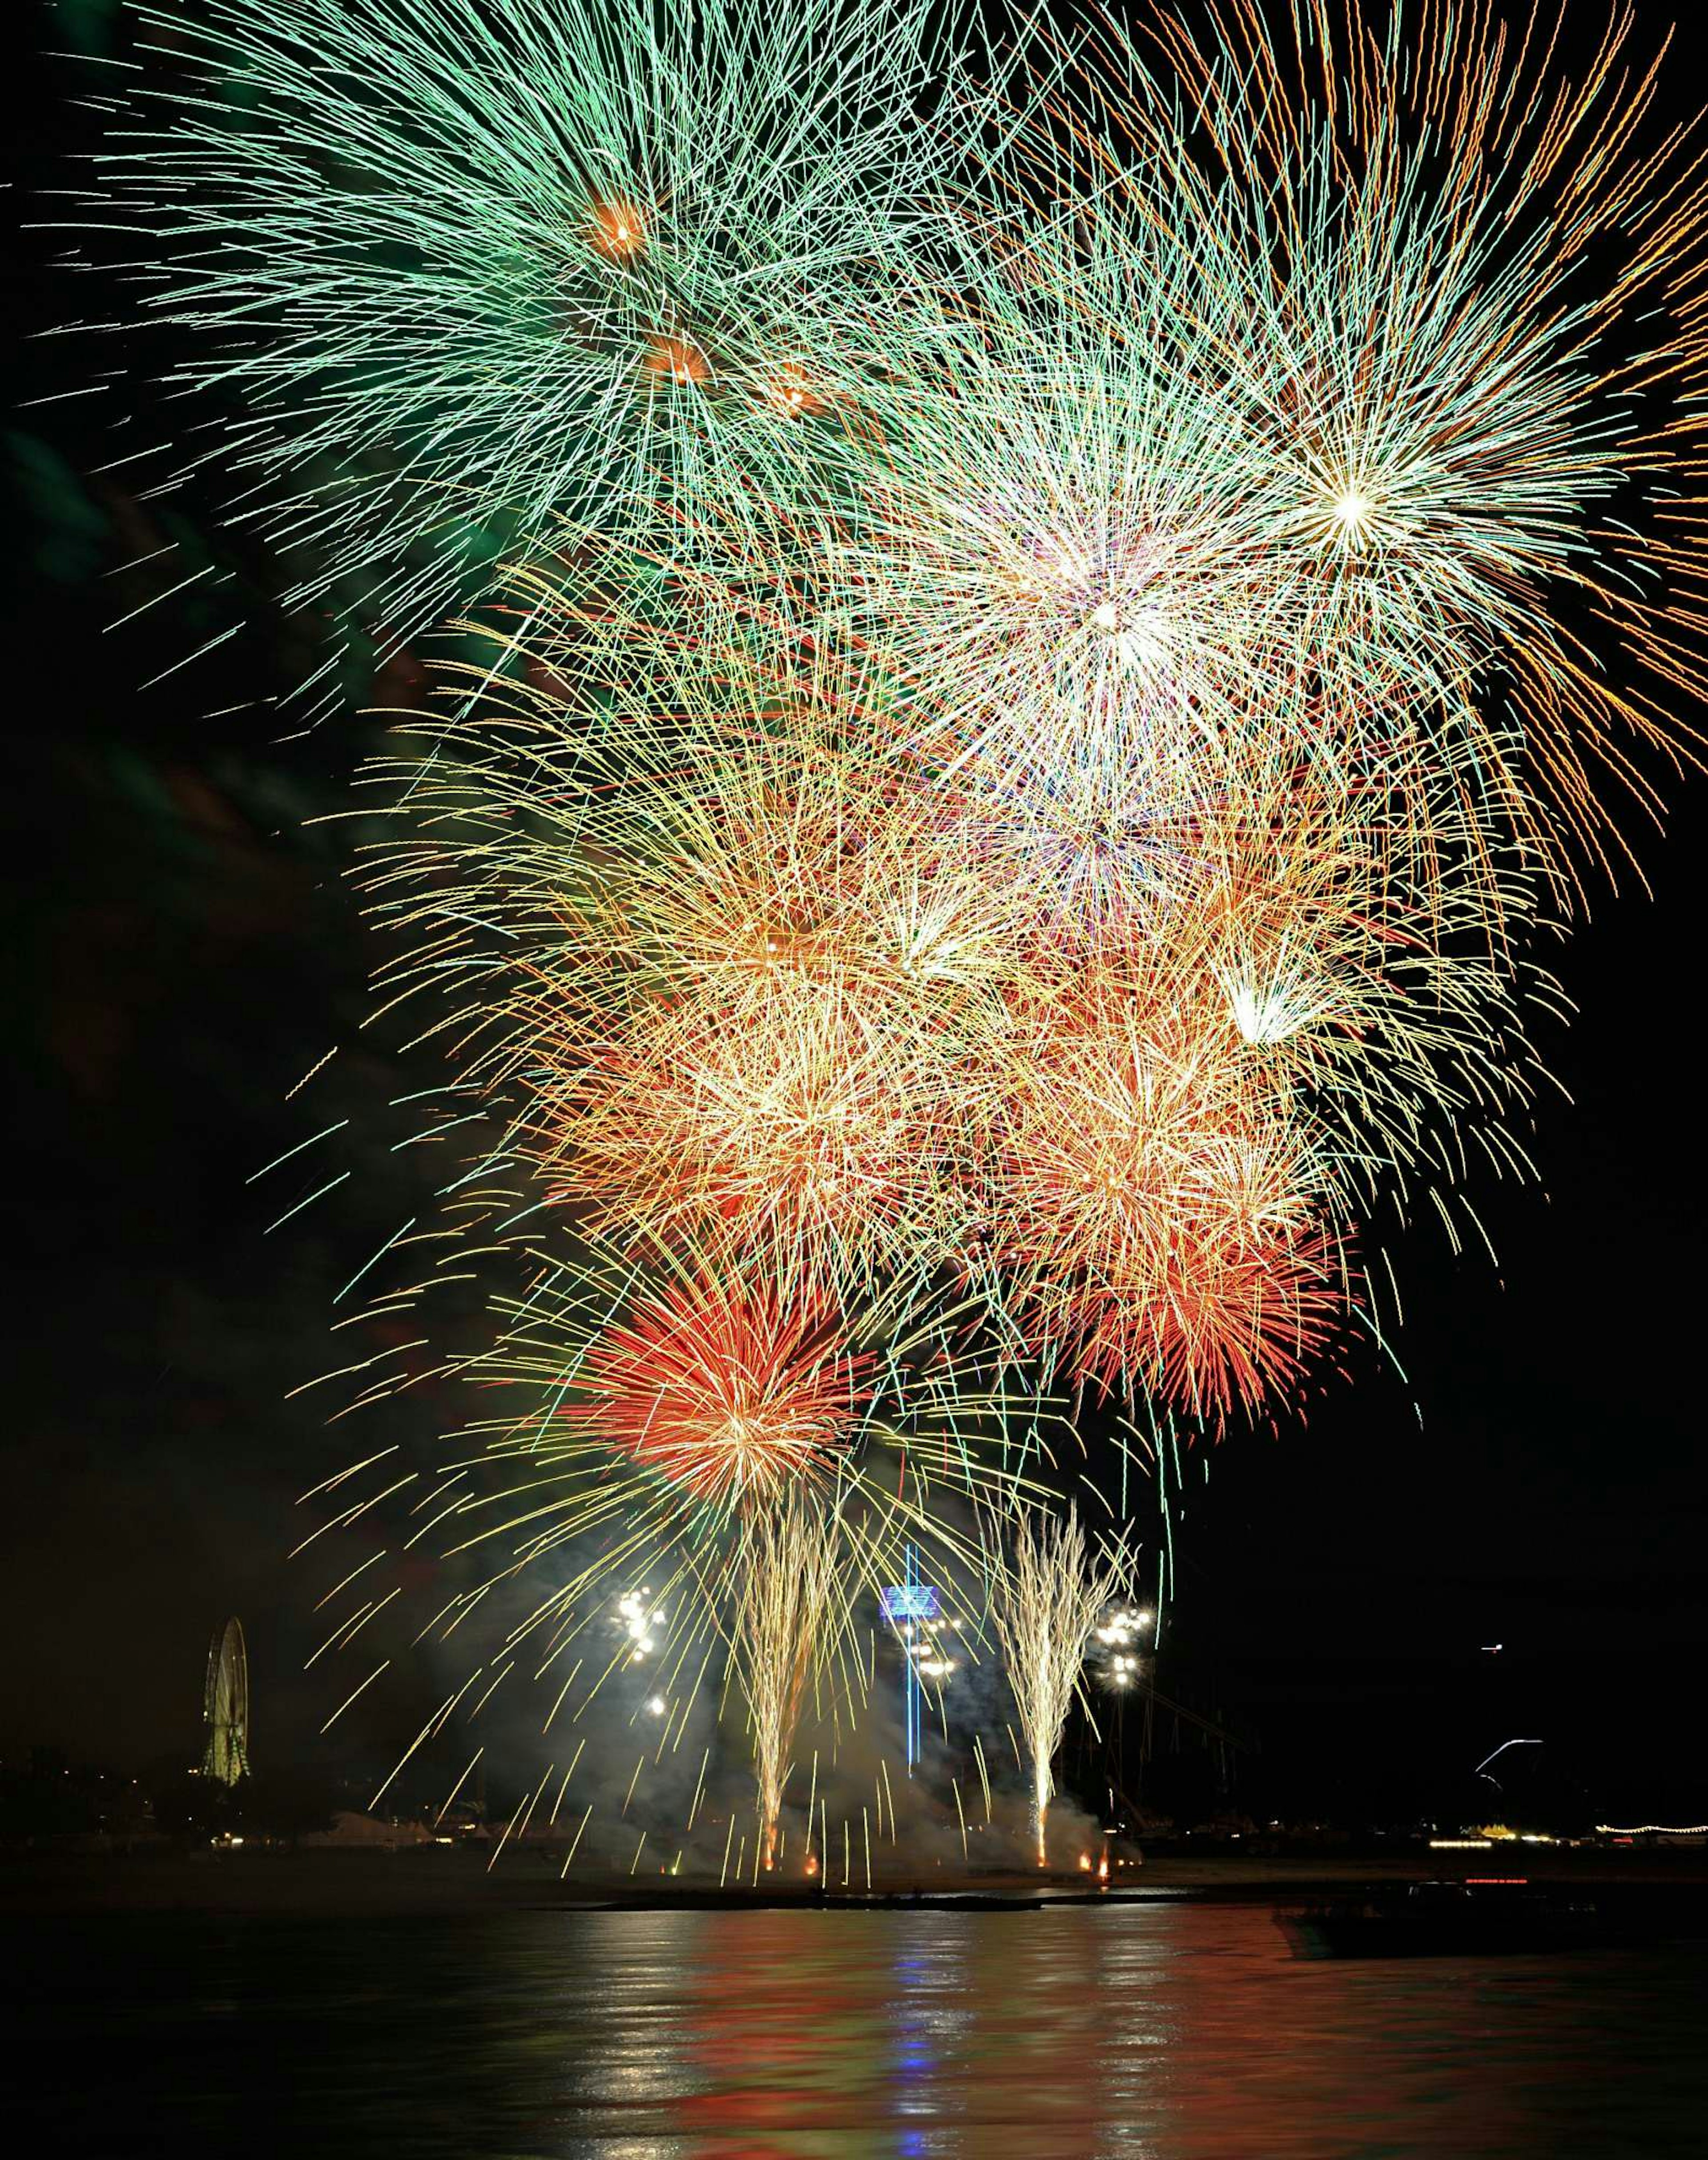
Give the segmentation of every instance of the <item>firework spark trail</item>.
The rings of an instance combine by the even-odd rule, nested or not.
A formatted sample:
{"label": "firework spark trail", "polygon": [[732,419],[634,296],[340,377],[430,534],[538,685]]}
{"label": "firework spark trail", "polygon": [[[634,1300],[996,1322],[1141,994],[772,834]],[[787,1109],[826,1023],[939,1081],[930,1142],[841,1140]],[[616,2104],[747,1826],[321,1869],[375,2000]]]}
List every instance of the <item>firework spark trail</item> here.
{"label": "firework spark trail", "polygon": [[776,1866],[781,1811],[797,1729],[809,1678],[827,1654],[828,1637],[847,1612],[845,1591],[839,1577],[841,1524],[795,1495],[779,1510],[755,1510],[745,1526],[735,1596],[735,1633],[742,1685],[753,1732],[758,1809],[766,1870]]}
{"label": "firework spark trail", "polygon": [[1047,1866],[1046,1830],[1048,1809],[1054,1790],[1053,1763],[1080,1680],[1087,1644],[1100,1612],[1127,1586],[1130,1558],[1119,1540],[1098,1555],[1090,1550],[1074,1505],[1058,1515],[1021,1504],[1012,1514],[1010,1551],[992,1576],[990,1614],[1002,1646],[1025,1746],[1037,1864]]}

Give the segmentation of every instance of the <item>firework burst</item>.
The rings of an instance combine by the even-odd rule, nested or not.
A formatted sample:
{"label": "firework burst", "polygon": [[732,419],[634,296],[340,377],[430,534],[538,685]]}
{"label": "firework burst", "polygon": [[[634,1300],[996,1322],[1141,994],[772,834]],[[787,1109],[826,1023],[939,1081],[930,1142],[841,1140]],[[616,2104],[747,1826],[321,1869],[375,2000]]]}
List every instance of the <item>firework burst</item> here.
{"label": "firework burst", "polygon": [[1046,1365],[1121,1394],[1148,1390],[1197,1414],[1218,1416],[1296,1381],[1332,1331],[1342,1295],[1332,1242],[1312,1208],[1311,1152],[1276,1109],[1254,1098],[1228,1046],[1181,1016],[1148,1031],[1125,1010],[1055,1025],[1010,1104],[993,1217],[1002,1227],[996,1264],[1010,1284],[1008,1310]]}
{"label": "firework burst", "polygon": [[390,945],[378,994],[448,1055],[424,1136],[478,1135],[443,1194],[492,1332],[434,1367],[486,1389],[431,1520],[494,1563],[450,1624],[512,1577],[530,1586],[507,1649],[537,1637],[549,1667],[616,1578],[646,1578],[671,1617],[665,1658],[730,1646],[755,1735],[762,1856],[771,1857],[802,1703],[901,1540],[967,1560],[956,1509],[1014,1518],[991,1601],[1025,1732],[1041,1863],[1053,1760],[1092,1624],[1128,1564],[1025,1497],[1051,1389],[1099,1391],[1212,1430],[1299,1398],[1347,1330],[1375,1332],[1363,1269],[1379,1216],[1456,1215],[1472,1157],[1515,1171],[1538,1075],[1524,1016],[1564,1001],[1532,956],[1619,839],[1599,796],[1607,775],[1653,805],[1632,745],[1679,755],[1679,704],[1700,698],[1704,178],[1688,133],[1663,132],[1623,16],[1577,81],[1488,13],[1212,4],[1135,36],[1100,20],[1065,55],[1039,34],[987,95],[956,59],[961,16],[901,0],[655,6],[652,0],[164,0],[138,13],[182,57],[192,96],[169,128],[148,91],[103,158],[112,221],[148,236],[153,313],[193,341],[179,380],[216,415],[205,454],[288,564],[286,600],[396,643],[462,596],[461,656],[371,776],[390,808],[362,872]]}
{"label": "firework burst", "polygon": [[763,1285],[736,1290],[704,1276],[644,1295],[589,1344],[577,1375],[578,1399],[563,1415],[623,1458],[700,1501],[717,1506],[775,1501],[797,1487],[833,1484],[870,1400],[876,1359],[871,1353],[849,1354],[842,1346],[838,1315],[812,1292],[792,1299]]}
{"label": "firework burst", "polygon": [[[605,541],[646,527],[683,532],[702,514],[736,515],[754,483],[771,499],[817,491],[843,429],[836,409],[872,340],[865,292],[873,264],[905,245],[916,201],[978,127],[958,99],[956,25],[910,0],[815,0],[783,12],[735,0],[658,8],[647,0],[270,0],[137,8],[188,76],[164,93],[144,89],[101,153],[96,216],[140,245],[149,314],[179,335],[175,384],[206,394],[215,433],[198,460],[230,480],[236,514],[297,568],[287,605],[317,605],[407,638],[479,580],[503,540],[567,516]],[[963,124],[930,127],[923,113],[960,112]]]}
{"label": "firework burst", "polygon": [[[1226,0],[1197,36],[1176,18],[1156,18],[1155,60],[1113,24],[1098,31],[1077,106],[1080,129],[1037,134],[1036,166],[1120,231],[1138,223],[1172,267],[1170,288],[1187,319],[1212,326],[1217,400],[1238,417],[1228,444],[1276,593],[1269,617],[1299,756],[1384,780],[1415,745],[1424,775],[1461,774],[1488,833],[1517,833],[1565,896],[1571,845],[1603,846],[1596,769],[1651,799],[1615,740],[1679,742],[1677,689],[1702,679],[1676,610],[1700,574],[1669,542],[1671,490],[1695,492],[1700,423],[1695,387],[1700,361],[1697,336],[1705,187],[1686,137],[1655,117],[1660,57],[1637,54],[1628,10],[1574,80],[1545,22],[1321,4],[1268,22],[1244,0]],[[1633,597],[1658,581],[1673,588],[1674,618]],[[1607,657],[1622,644],[1624,688],[1615,688]],[[1614,507],[1644,501],[1643,531]]]}

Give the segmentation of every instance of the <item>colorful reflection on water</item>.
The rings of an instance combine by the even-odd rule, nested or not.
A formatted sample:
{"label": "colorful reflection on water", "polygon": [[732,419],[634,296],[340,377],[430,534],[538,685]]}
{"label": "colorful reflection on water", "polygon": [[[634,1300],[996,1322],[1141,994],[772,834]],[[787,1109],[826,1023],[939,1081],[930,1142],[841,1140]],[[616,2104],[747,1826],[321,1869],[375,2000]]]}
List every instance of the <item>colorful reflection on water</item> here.
{"label": "colorful reflection on water", "polygon": [[489,2160],[1387,2160],[1414,2154],[1503,2156],[1700,2153],[1708,2095],[1708,2015],[1699,1959],[1683,1949],[1576,1958],[1300,1963],[1267,1909],[1160,1903],[1024,1911],[522,1913],[411,1919],[120,1918],[29,1924],[13,1968],[30,1976],[13,2014],[35,2067],[23,2105],[29,2148],[82,2156],[298,2149],[307,2154]]}

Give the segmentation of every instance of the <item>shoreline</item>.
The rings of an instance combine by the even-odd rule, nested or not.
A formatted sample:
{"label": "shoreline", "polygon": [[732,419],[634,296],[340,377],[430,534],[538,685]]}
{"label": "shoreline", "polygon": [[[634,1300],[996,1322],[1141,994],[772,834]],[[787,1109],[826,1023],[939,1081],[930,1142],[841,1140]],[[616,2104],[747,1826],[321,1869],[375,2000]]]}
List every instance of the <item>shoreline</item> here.
{"label": "shoreline", "polygon": [[1534,1885],[1634,1897],[1708,1893],[1708,1854],[1524,1848],[1519,1851],[1228,1856],[1159,1855],[1106,1887],[1076,1872],[1026,1874],[875,1872],[870,1889],[863,1880],[819,1892],[805,1882],[720,1887],[713,1879],[586,1875],[561,1881],[558,1856],[517,1851],[489,1872],[484,1855],[408,1848],[362,1851],[154,1852],[102,1855],[37,1851],[0,1855],[0,1909],[15,1917],[60,1918],[103,1914],[321,1917],[498,1913],[521,1910],[859,1910],[935,1908],[945,1910],[1036,1910],[1058,1904],[1188,1903],[1308,1904],[1421,1881],[1524,1880]]}

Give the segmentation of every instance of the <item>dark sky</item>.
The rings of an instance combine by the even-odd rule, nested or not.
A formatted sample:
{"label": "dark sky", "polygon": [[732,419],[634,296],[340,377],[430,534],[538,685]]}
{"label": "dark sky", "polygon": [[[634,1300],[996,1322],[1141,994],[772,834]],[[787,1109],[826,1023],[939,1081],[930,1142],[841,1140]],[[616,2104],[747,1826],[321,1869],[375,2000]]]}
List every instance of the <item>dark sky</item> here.
{"label": "dark sky", "polygon": [[[293,1495],[337,1467],[342,1445],[285,1392],[323,1365],[329,1295],[397,1216],[398,1174],[361,1151],[395,1071],[355,1041],[365,959],[332,839],[302,832],[300,820],[337,806],[370,724],[351,718],[282,747],[258,701],[285,685],[297,654],[275,626],[238,642],[215,664],[142,691],[207,619],[177,605],[123,633],[106,627],[143,589],[122,566],[169,530],[188,547],[222,548],[195,501],[139,503],[133,475],[95,476],[122,399],[21,407],[132,356],[116,338],[25,344],[8,358],[7,631],[12,934],[13,1363],[0,1538],[0,1629],[8,1645],[0,1743],[50,1740],[130,1766],[194,1744],[205,1640],[228,1610],[245,1616],[256,1669],[257,1748],[314,1751],[323,1695],[292,1677],[312,1624],[285,1561]],[[1700,1434],[1705,1201],[1697,1009],[1708,783],[1674,781],[1665,840],[1631,826],[1653,889],[1606,895],[1557,963],[1580,1017],[1542,1047],[1571,1099],[1542,1102],[1534,1144],[1540,1183],[1477,1193],[1501,1261],[1450,1259],[1426,1228],[1398,1247],[1404,1384],[1369,1356],[1279,1434],[1233,1434],[1190,1479],[1163,1681],[1255,1743],[1241,1775],[1280,1808],[1406,1804],[1515,1733],[1540,1737],[1590,1810],[1692,1822],[1708,1817],[1708,1759],[1698,1709],[1708,1626],[1701,1565],[1708,1494]],[[244,1181],[306,1129],[284,1093],[335,1041],[326,1099],[356,1122],[339,1203],[263,1237],[282,1201]],[[66,68],[32,60],[29,9],[8,96],[28,185],[65,184],[54,157],[80,138]],[[44,267],[55,236],[25,234],[7,286],[10,319],[29,327],[91,311],[88,284]],[[234,596],[265,569],[231,556]],[[111,12],[88,0],[75,13],[92,37]]]}

